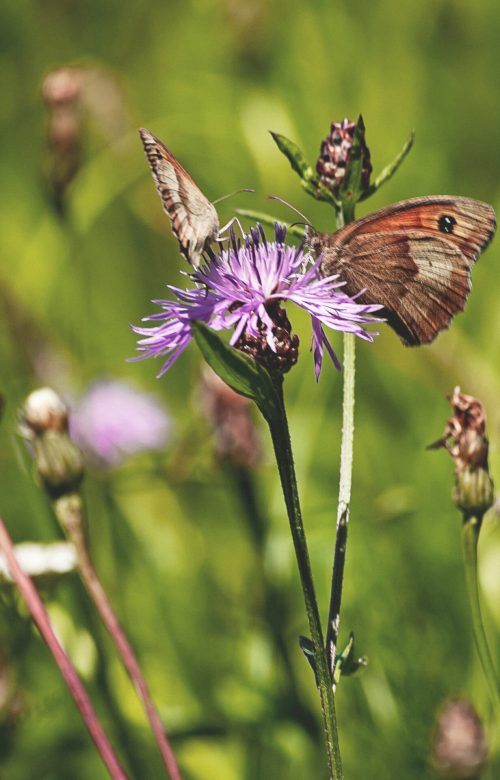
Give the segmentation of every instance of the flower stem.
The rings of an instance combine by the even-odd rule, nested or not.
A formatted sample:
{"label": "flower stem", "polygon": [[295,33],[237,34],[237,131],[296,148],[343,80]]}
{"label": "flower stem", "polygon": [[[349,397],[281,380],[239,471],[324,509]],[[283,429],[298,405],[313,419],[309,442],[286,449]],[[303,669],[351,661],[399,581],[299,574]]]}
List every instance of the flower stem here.
{"label": "flower stem", "polygon": [[39,630],[42,637],[49,649],[81,714],[85,724],[113,780],[126,780],[127,776],[121,766],[102,728],[95,712],[83,686],[75,670],[53,630],[48,616],[42,601],[29,577],[23,572],[16,558],[12,541],[2,519],[0,517],[0,548],[4,554],[11,574],[30,611],[31,615]]}
{"label": "flower stem", "polygon": [[171,780],[181,780],[180,771],[160,718],[153,703],[148,687],[132,648],[122,628],[93,566],[88,552],[83,525],[83,503],[80,495],[75,493],[63,496],[54,502],[54,511],[69,540],[75,546],[80,574],[84,584],[99,613],[104,624],[112,638],[141,701],[150,724],[167,772]]}
{"label": "flower stem", "polygon": [[353,447],[355,391],[355,335],[345,333],[344,338],[344,358],[343,369],[344,375],[342,437],[341,450],[339,490],[336,533],[331,591],[326,640],[327,653],[330,670],[333,678],[337,645],[340,626],[340,615],[344,569],[345,565],[352,478]]}
{"label": "flower stem", "polygon": [[257,556],[257,575],[262,585],[263,591],[262,610],[266,623],[269,627],[276,651],[286,673],[285,691],[280,699],[280,707],[299,722],[312,739],[318,738],[318,720],[311,707],[303,700],[293,661],[293,657],[287,635],[287,621],[290,603],[289,592],[276,584],[273,578],[267,575],[264,559],[269,525],[268,518],[263,512],[259,502],[255,482],[254,471],[250,468],[228,461],[225,465],[228,476],[232,481],[240,497],[242,515],[245,519],[254,543]]}
{"label": "flower stem", "polygon": [[[351,495],[353,452],[354,422],[355,390],[355,338],[354,334],[344,333],[343,389],[343,410],[339,489],[336,524],[336,531],[331,590],[326,639],[327,656],[330,672],[333,678],[340,625],[340,616],[344,570],[345,566],[349,516]],[[339,229],[354,219],[354,208],[337,213],[337,228]]]}
{"label": "flower stem", "polygon": [[489,647],[483,622],[480,604],[477,570],[477,548],[479,535],[482,522],[482,516],[476,515],[465,515],[463,526],[463,543],[466,581],[472,618],[474,641],[487,683],[492,702],[497,715],[500,713],[500,701],[499,686],[494,665]]}
{"label": "flower stem", "polygon": [[342,780],[343,775],[337,730],[335,706],[331,681],[324,644],[320,618],[316,598],[305,533],[301,512],[288,424],[283,397],[282,377],[275,377],[275,386],[280,398],[281,413],[278,417],[268,420],[290,525],[301,582],[314,652],[315,669],[320,697],[330,780]]}

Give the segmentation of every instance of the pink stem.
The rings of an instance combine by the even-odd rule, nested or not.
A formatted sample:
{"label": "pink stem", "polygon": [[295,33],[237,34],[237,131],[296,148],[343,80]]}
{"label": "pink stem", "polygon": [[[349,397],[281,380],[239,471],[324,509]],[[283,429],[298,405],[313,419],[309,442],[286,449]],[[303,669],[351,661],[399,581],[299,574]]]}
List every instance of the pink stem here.
{"label": "pink stem", "polygon": [[110,603],[107,595],[92,564],[88,551],[83,529],[82,507],[80,498],[74,496],[61,499],[55,506],[56,515],[66,531],[68,538],[75,546],[80,574],[105,626],[114,642],[143,705],[168,774],[172,780],[182,780],[179,768],[162,723],[151,697],[148,687],[131,646]]}
{"label": "pink stem", "polygon": [[166,736],[163,724],[154,705],[146,682],[143,676],[133,650],[110,604],[106,594],[88,557],[84,560],[80,557],[79,563],[83,578],[106,627],[113,638],[138,695],[142,702],[167,771],[172,780],[182,780],[176,760],[169,742]]}
{"label": "pink stem", "polygon": [[13,543],[3,521],[0,516],[0,548],[4,552],[9,570],[30,611],[31,615],[56,662],[75,702],[81,714],[85,724],[113,780],[127,780],[127,776],[121,766],[99,722],[84,688],[75,670],[53,630],[47,613],[38,593],[29,577],[24,573],[16,559]]}

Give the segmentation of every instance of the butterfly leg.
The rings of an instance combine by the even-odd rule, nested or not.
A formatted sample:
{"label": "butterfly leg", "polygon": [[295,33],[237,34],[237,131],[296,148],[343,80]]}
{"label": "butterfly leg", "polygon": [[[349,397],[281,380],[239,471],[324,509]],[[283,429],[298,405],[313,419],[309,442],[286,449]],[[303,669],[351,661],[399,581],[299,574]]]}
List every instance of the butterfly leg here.
{"label": "butterfly leg", "polygon": [[230,237],[224,235],[232,226],[235,222],[239,228],[243,238],[245,238],[246,234],[244,231],[240,221],[239,221],[238,217],[234,217],[222,227],[220,228],[217,236],[215,241],[220,241],[228,239]]}

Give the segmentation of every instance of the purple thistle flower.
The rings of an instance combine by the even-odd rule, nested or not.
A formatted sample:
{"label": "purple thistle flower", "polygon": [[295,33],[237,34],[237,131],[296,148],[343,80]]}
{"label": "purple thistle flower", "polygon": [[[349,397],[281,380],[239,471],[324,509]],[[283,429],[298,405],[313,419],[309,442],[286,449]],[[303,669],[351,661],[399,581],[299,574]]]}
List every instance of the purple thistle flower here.
{"label": "purple thistle flower", "polygon": [[141,452],[163,449],[169,439],[172,427],[170,418],[160,403],[154,396],[137,390],[124,381],[112,380],[99,380],[90,387],[72,410],[69,423],[71,437],[86,455],[89,461],[100,467],[117,467],[129,457]]}
{"label": "purple thistle flower", "polygon": [[138,341],[138,350],[145,353],[136,359],[168,356],[157,377],[163,376],[192,340],[191,324],[192,320],[201,320],[215,330],[235,329],[229,341],[232,346],[246,337],[265,340],[271,351],[276,352],[275,322],[269,313],[284,301],[292,301],[310,314],[312,323],[312,337],[316,378],[319,377],[325,347],[336,366],[341,367],[322,326],[354,334],[371,342],[375,334],[367,332],[363,325],[377,320],[369,315],[381,308],[377,305],[361,305],[340,290],[344,283],[336,276],[322,277],[320,268],[321,257],[313,261],[302,245],[298,247],[285,245],[286,227],[275,224],[275,241],[268,242],[260,226],[245,237],[245,244],[237,243],[233,234],[230,247],[213,256],[202,266],[188,275],[198,286],[194,289],[184,290],[168,285],[178,300],[159,300],[153,301],[164,310],[143,319],[157,324],[152,327],[132,327],[134,332],[144,337]]}

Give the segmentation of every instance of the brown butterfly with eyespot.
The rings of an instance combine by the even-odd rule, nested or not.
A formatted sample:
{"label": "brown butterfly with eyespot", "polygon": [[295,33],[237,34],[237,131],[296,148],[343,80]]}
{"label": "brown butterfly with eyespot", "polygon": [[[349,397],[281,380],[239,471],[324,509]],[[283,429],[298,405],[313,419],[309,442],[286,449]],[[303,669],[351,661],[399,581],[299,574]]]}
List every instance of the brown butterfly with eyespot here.
{"label": "brown butterfly with eyespot", "polygon": [[317,256],[321,255],[321,268],[325,276],[336,274],[346,283],[342,289],[359,303],[372,304],[379,303],[384,307],[381,313],[407,346],[415,346],[432,342],[439,332],[449,326],[453,317],[464,308],[471,286],[470,274],[473,264],[492,239],[496,226],[495,214],[491,205],[469,198],[439,195],[405,200],[361,218],[332,234],[317,232],[306,226],[306,243]]}

